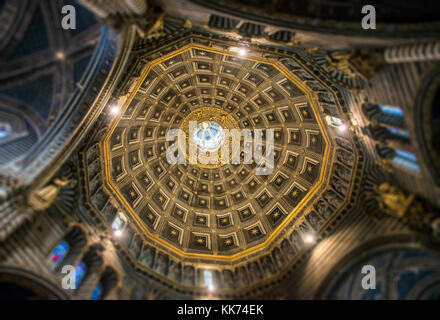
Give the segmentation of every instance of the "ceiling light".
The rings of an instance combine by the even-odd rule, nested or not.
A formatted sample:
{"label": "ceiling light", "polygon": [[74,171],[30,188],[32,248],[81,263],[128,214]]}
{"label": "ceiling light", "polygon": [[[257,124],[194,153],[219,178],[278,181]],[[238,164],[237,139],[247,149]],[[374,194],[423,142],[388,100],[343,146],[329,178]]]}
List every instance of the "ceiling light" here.
{"label": "ceiling light", "polygon": [[122,231],[120,230],[116,230],[115,229],[114,234],[116,237],[120,237],[122,235]]}
{"label": "ceiling light", "polygon": [[314,236],[312,235],[307,235],[305,239],[306,243],[311,244],[313,244],[315,241],[316,240]]}
{"label": "ceiling light", "polygon": [[345,124],[341,124],[343,125],[340,125],[338,129],[339,129],[340,132],[345,132],[347,128]]}
{"label": "ceiling light", "polygon": [[110,109],[110,113],[113,115],[115,115],[119,113],[119,109],[117,105],[113,105]]}
{"label": "ceiling light", "polygon": [[60,51],[57,51],[55,54],[56,59],[61,60],[62,60],[66,57],[65,56],[64,52]]}
{"label": "ceiling light", "polygon": [[245,56],[247,54],[247,50],[245,48],[241,47],[231,47],[230,46],[229,51],[232,52],[239,54],[241,56]]}

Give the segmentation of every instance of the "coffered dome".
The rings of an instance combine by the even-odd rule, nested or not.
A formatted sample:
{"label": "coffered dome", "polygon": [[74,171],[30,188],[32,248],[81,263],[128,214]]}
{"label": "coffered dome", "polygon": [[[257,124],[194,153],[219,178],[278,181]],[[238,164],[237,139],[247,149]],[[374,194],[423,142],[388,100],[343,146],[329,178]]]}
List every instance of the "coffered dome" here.
{"label": "coffered dome", "polygon": [[[440,292],[438,246],[440,235],[440,81],[439,2],[423,5],[397,0],[380,0],[370,6],[358,0],[159,0],[94,0],[26,1],[0,0],[0,242],[0,298],[129,299],[435,299]],[[72,281],[66,282],[66,268]]]}
{"label": "coffered dome", "polygon": [[[131,86],[128,97],[120,107],[119,114],[110,119],[99,146],[103,155],[102,173],[105,181],[105,190],[118,204],[117,208],[132,221],[145,243],[139,259],[149,266],[153,254],[156,262],[150,266],[174,264],[180,270],[200,263],[223,274],[222,282],[227,283],[228,272],[250,272],[247,282],[251,283],[282,271],[294,255],[298,242],[307,243],[308,237],[316,237],[333,213],[342,208],[356,167],[356,147],[325,121],[323,101],[337,112],[339,102],[325,82],[314,77],[297,54],[289,53],[271,55],[263,48],[251,47],[245,57],[230,49],[235,45],[218,39],[207,44],[202,36],[190,35],[171,46],[164,44],[160,52],[136,52],[138,64],[134,68],[141,69],[140,76],[130,80]],[[261,131],[262,141],[240,137],[239,162],[226,161],[207,164],[200,162],[192,163],[187,149],[180,162],[170,163],[167,158],[167,150],[175,143],[182,145],[176,138],[166,139],[171,129],[181,129],[185,138],[193,137],[199,150],[208,154],[227,143],[221,139],[225,130],[250,131],[252,139]],[[266,165],[253,159],[247,161],[244,149],[246,143],[250,143],[265,156],[270,147],[268,133],[273,130],[273,164]],[[196,123],[195,130],[190,133],[189,126],[192,121]],[[158,266],[159,273],[165,272]]]}

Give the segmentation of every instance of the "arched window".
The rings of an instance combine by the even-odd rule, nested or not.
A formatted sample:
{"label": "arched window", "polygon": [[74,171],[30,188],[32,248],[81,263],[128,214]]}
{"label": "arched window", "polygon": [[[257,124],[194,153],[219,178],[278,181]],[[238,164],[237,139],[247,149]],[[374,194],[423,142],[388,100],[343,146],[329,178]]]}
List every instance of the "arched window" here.
{"label": "arched window", "polygon": [[379,105],[379,107],[384,115],[398,117],[403,117],[403,110],[398,107],[385,105]]}
{"label": "arched window", "polygon": [[407,130],[405,130],[397,128],[391,127],[387,127],[387,130],[392,134],[396,136],[398,136],[404,138],[409,138],[409,134]]}
{"label": "arched window", "polygon": [[420,173],[420,168],[418,164],[418,160],[416,156],[412,153],[398,149],[395,149],[395,154],[393,158],[393,163],[412,171],[418,173]]}
{"label": "arched window", "polygon": [[98,283],[95,287],[90,298],[90,300],[99,300],[101,298],[103,291],[103,285],[100,283]]}
{"label": "arched window", "polygon": [[366,128],[373,139],[377,141],[382,141],[384,142],[388,140],[392,140],[400,142],[406,144],[409,142],[409,134],[407,130],[389,126],[375,125],[370,124]]}
{"label": "arched window", "polygon": [[404,125],[404,113],[402,109],[396,106],[384,105],[368,104],[364,104],[362,109],[365,115],[370,121],[375,120],[380,123],[387,125],[395,126],[400,127]]}
{"label": "arched window", "polygon": [[[98,243],[89,246],[86,252],[81,255],[77,260],[78,261],[75,265],[75,280],[76,288],[71,292],[81,298],[90,299],[93,295],[98,296],[101,294],[99,292],[100,288],[96,286],[100,283],[103,284],[100,271],[103,262],[101,254],[103,247]],[[97,290],[93,294],[92,290]]]}
{"label": "arched window", "polygon": [[205,269],[204,271],[203,269],[203,279],[204,287],[209,290],[212,290],[214,286],[213,275],[212,270]]}
{"label": "arched window", "polygon": [[12,128],[10,124],[6,122],[0,121],[0,140],[5,139],[10,136],[10,135],[12,132]]}
{"label": "arched window", "polygon": [[118,278],[115,271],[110,267],[106,267],[104,271],[102,272],[101,276],[92,293],[90,297],[90,300],[98,300],[105,299],[105,298],[109,293],[112,289],[114,289],[118,282]]}
{"label": "arched window", "polygon": [[[57,246],[53,251],[50,256],[50,264],[55,272],[60,272],[62,268],[61,267],[61,260],[63,265],[76,265],[76,261],[78,261],[83,249],[87,242],[85,236],[84,231],[80,228],[75,226],[66,234],[64,238]],[[52,263],[52,259],[54,259],[55,263]],[[59,257],[57,260],[57,254]]]}
{"label": "arched window", "polygon": [[69,251],[70,247],[67,241],[63,240],[59,242],[59,243],[54,249],[50,255],[49,259],[49,263],[52,270],[56,270],[55,269],[65,257]]}
{"label": "arched window", "polygon": [[394,164],[405,169],[416,173],[420,173],[420,168],[418,162],[417,156],[410,152],[398,149],[393,149],[387,146],[383,145],[376,145],[376,149],[380,157],[386,159],[391,160],[393,164]]}
{"label": "arched window", "polygon": [[379,120],[381,123],[399,126],[403,126],[403,111],[401,108],[393,106],[383,105],[379,105],[379,109],[381,110],[381,114],[379,118]]}
{"label": "arched window", "polygon": [[80,261],[76,264],[75,271],[75,286],[77,290],[78,288],[85,276],[87,272],[87,268],[85,263],[81,261]]}
{"label": "arched window", "polygon": [[114,231],[119,230],[121,230],[125,224],[126,220],[125,216],[124,216],[120,211],[115,217],[113,221],[111,226]]}
{"label": "arched window", "polygon": [[[344,259],[335,267],[341,271],[337,277],[330,271],[329,280],[320,298],[332,300],[401,300],[438,300],[440,296],[440,271],[440,259],[436,253],[425,248],[415,248],[408,245],[403,245],[399,247],[378,247],[377,242],[371,248],[362,248],[362,256],[349,253],[351,261]],[[360,271],[367,265],[374,267],[375,273],[375,289],[365,290],[360,284],[364,276]]]}

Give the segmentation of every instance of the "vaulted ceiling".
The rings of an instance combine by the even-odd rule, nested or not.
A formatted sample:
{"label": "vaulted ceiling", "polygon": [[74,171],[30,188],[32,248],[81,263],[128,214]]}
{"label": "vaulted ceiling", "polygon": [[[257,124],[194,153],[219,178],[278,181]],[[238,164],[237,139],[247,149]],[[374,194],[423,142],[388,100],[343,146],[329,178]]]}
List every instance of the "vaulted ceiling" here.
{"label": "vaulted ceiling", "polygon": [[4,146],[4,151],[0,156],[0,166],[4,165],[25,154],[47,131],[68,101],[80,80],[92,56],[93,50],[99,35],[101,26],[95,18],[93,14],[81,6],[77,6],[78,28],[74,30],[65,30],[58,27],[60,20],[59,13],[63,5],[76,3],[72,1],[49,2],[45,1],[18,1],[4,0],[0,5],[0,17],[2,21],[2,26],[0,32],[0,106],[1,118],[10,128],[7,139],[0,139],[0,145]]}
{"label": "vaulted ceiling", "polygon": [[[155,50],[144,51],[140,46],[133,54],[132,73],[128,72],[125,81],[129,89],[114,100],[119,103],[119,114],[110,114],[101,128],[96,128],[100,133],[85,153],[88,198],[92,206],[106,217],[119,210],[129,217],[139,245],[139,251],[134,254],[138,265],[168,278],[177,286],[197,287],[195,274],[206,268],[212,270],[223,290],[237,289],[278,278],[307,245],[332,228],[331,221],[343,212],[353,188],[356,171],[361,164],[356,144],[349,136],[330,125],[323,111],[331,109],[336,116],[344,102],[330,80],[315,75],[302,56],[294,52],[271,52],[266,47],[249,46],[245,57],[233,50],[239,43],[219,38],[208,38],[201,33],[190,32],[185,35],[163,41]],[[213,121],[228,129],[274,129],[274,168],[265,175],[256,175],[256,163],[244,164],[242,151],[240,164],[169,164],[166,157],[166,149],[175,141],[166,141],[167,131],[176,128],[185,129],[190,120],[201,122]],[[263,152],[265,148],[265,138],[263,134]]]}
{"label": "vaulted ceiling", "polygon": [[[383,177],[374,152],[375,141],[369,137],[361,113],[363,106],[386,103],[412,110],[413,96],[404,94],[411,85],[415,95],[418,85],[406,67],[422,75],[431,68],[430,63],[387,66],[386,78],[378,66],[384,64],[382,46],[391,46],[416,35],[428,40],[438,29],[436,6],[419,8],[404,4],[409,10],[402,24],[392,0],[377,5],[379,21],[377,33],[359,29],[360,1],[237,1],[161,0],[143,17],[118,14],[118,6],[108,8],[117,12],[102,20],[109,25],[102,28],[91,13],[77,5],[79,29],[70,31],[53,28],[62,5],[76,2],[24,1],[21,7],[11,0],[0,1],[0,15],[5,23],[0,29],[0,147],[0,166],[22,158],[23,177],[48,188],[54,172],[73,183],[59,191],[55,204],[46,212],[59,221],[61,230],[67,225],[86,230],[80,244],[96,247],[116,272],[123,285],[121,296],[170,298],[206,297],[208,274],[215,285],[214,295],[221,298],[276,297],[312,297],[323,291],[327,297],[360,296],[354,287],[341,287],[336,283],[357,279],[358,261],[343,268],[345,256],[352,257],[376,244],[376,238],[388,232],[394,237],[410,230],[394,221],[375,220],[368,216],[378,212],[377,195],[370,191]],[[246,163],[246,154],[240,149],[240,164],[169,163],[167,154],[175,140],[167,141],[167,134],[174,129],[182,129],[188,139],[190,121],[196,121],[203,132],[211,130],[218,145],[227,143],[216,134],[223,130],[262,130],[263,140],[257,149],[266,152],[268,129],[274,132],[274,163],[265,174],[256,173],[262,166],[254,162]],[[416,123],[423,161],[432,162],[432,172],[437,172],[438,144],[435,135],[438,118],[438,71],[437,67],[422,87],[416,101]],[[402,175],[411,184],[420,185],[426,176]],[[377,254],[391,263],[401,254]],[[118,233],[113,226],[119,215],[125,222]],[[402,79],[388,87],[385,79]],[[377,255],[365,257],[374,264]],[[323,290],[323,284],[332,282],[329,290]],[[424,15],[425,24],[415,23]],[[92,54],[100,30],[101,38]],[[14,179],[10,185],[21,187]],[[379,77],[370,78],[379,69]],[[343,19],[335,24],[334,16]]]}

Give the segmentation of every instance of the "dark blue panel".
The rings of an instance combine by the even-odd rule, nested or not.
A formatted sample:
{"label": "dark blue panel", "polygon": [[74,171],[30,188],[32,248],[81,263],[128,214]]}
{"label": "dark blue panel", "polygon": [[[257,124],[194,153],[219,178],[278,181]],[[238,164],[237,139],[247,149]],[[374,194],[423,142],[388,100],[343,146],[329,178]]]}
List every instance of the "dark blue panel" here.
{"label": "dark blue panel", "polygon": [[30,24],[24,34],[23,37],[8,60],[12,60],[17,59],[36,52],[49,48],[49,43],[43,16],[40,6],[37,6],[33,16]]}
{"label": "dark blue panel", "polygon": [[70,30],[72,34],[72,36],[75,36],[86,30],[90,28],[98,22],[95,17],[94,14],[87,9],[83,6],[78,3],[78,2],[70,0],[63,1],[65,5],[72,5],[75,7],[76,17],[76,29]]}
{"label": "dark blue panel", "polygon": [[53,79],[53,74],[42,76],[27,83],[24,83],[8,89],[0,91],[1,93],[23,102],[33,107],[36,112],[41,115],[42,118],[46,119],[49,117],[52,97]]}
{"label": "dark blue panel", "polygon": [[397,291],[399,296],[398,299],[401,300],[405,299],[411,290],[411,289],[415,287],[417,283],[425,277],[433,273],[433,270],[425,270],[421,271],[417,270],[415,271],[411,271],[403,273],[397,275],[395,280],[396,284]]}

